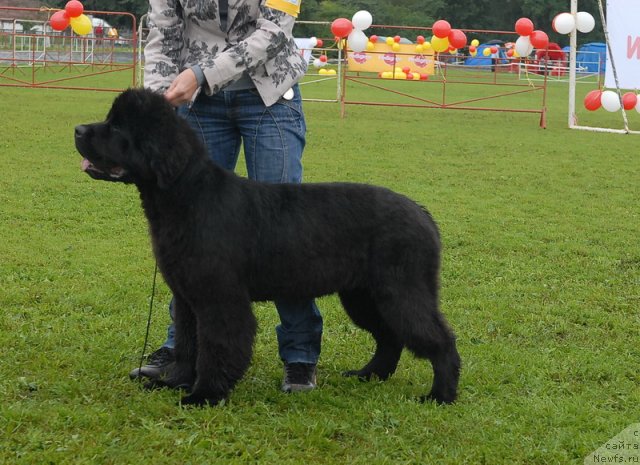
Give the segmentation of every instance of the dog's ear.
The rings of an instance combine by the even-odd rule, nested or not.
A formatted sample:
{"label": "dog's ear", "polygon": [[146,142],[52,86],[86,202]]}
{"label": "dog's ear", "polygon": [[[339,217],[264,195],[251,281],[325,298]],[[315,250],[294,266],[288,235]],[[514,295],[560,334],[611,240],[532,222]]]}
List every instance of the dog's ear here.
{"label": "dog's ear", "polygon": [[170,187],[182,173],[186,167],[188,161],[186,157],[174,150],[168,150],[164,152],[159,152],[158,156],[154,157],[150,162],[150,166],[156,177],[158,187],[161,189],[166,189]]}

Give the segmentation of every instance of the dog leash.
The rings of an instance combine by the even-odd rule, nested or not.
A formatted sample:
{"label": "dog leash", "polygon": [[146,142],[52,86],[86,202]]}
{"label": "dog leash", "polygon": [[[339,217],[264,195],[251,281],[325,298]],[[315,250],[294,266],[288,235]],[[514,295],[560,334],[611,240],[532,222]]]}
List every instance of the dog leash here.
{"label": "dog leash", "polygon": [[[156,284],[158,269],[158,264],[156,259],[154,272],[153,277],[151,295],[149,307],[149,312],[147,322],[146,330],[141,356],[140,355],[139,372],[140,374],[143,365],[149,337],[152,315],[153,306],[155,293],[156,289]],[[141,383],[142,381],[142,376],[137,377]]]}

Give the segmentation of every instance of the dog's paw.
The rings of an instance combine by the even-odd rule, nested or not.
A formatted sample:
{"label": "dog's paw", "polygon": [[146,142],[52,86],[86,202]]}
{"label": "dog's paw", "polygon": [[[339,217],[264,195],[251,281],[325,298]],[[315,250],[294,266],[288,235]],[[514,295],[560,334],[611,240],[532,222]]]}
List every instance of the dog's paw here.
{"label": "dog's paw", "polygon": [[180,405],[184,406],[205,407],[215,406],[219,404],[223,399],[216,397],[211,398],[196,394],[191,394],[181,398]]}
{"label": "dog's paw", "polygon": [[434,394],[433,392],[419,397],[419,403],[434,403],[438,405],[444,405],[453,404],[456,399],[455,395],[444,395]]}

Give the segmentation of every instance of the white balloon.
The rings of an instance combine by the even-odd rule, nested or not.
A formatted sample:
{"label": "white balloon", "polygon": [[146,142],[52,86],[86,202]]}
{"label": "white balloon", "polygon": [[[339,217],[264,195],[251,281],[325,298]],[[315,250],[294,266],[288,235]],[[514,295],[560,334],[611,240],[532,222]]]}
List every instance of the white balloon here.
{"label": "white balloon", "polygon": [[317,58],[315,60],[314,58],[313,64],[315,68],[321,68],[325,66],[326,64],[326,63]]}
{"label": "white balloon", "polygon": [[530,55],[533,50],[533,46],[530,42],[529,36],[520,36],[517,40],[515,44],[515,49],[519,56],[525,58]]}
{"label": "white balloon", "polygon": [[360,10],[353,15],[352,19],[352,23],[355,29],[362,31],[370,27],[373,21],[372,15],[368,11]]}
{"label": "white balloon", "polygon": [[315,36],[311,36],[309,40],[311,49],[312,48],[315,48],[317,45],[318,44],[317,39]]}
{"label": "white balloon", "polygon": [[347,38],[348,44],[352,51],[357,52],[361,52],[366,50],[368,39],[366,35],[360,30],[355,29],[351,32]]}
{"label": "white balloon", "polygon": [[635,109],[639,114],[640,112],[640,94],[638,94],[637,97],[638,97],[637,102],[635,108]]}
{"label": "white balloon", "polygon": [[620,100],[618,95],[616,92],[609,90],[603,92],[601,98],[602,106],[606,111],[613,112],[620,110],[621,106]]}
{"label": "white balloon", "polygon": [[576,26],[576,22],[573,15],[570,13],[560,13],[554,18],[552,23],[554,30],[560,34],[568,34],[572,32]]}
{"label": "white balloon", "polygon": [[583,33],[589,33],[594,29],[595,25],[595,19],[590,13],[586,12],[578,12],[576,16],[576,26],[578,30]]}

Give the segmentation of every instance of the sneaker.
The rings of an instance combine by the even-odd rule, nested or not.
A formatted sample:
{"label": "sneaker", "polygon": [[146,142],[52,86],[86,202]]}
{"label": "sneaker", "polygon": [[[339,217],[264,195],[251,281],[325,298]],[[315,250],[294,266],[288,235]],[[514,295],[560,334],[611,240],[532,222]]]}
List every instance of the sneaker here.
{"label": "sneaker", "polygon": [[287,393],[313,390],[316,386],[316,364],[300,363],[290,363],[284,362],[284,377],[281,389],[282,391]]}
{"label": "sneaker", "polygon": [[140,377],[144,377],[152,379],[161,379],[167,374],[167,370],[171,363],[175,361],[174,349],[162,347],[148,356],[146,364],[141,367],[137,367],[130,372],[129,375],[130,379],[135,379]]}

